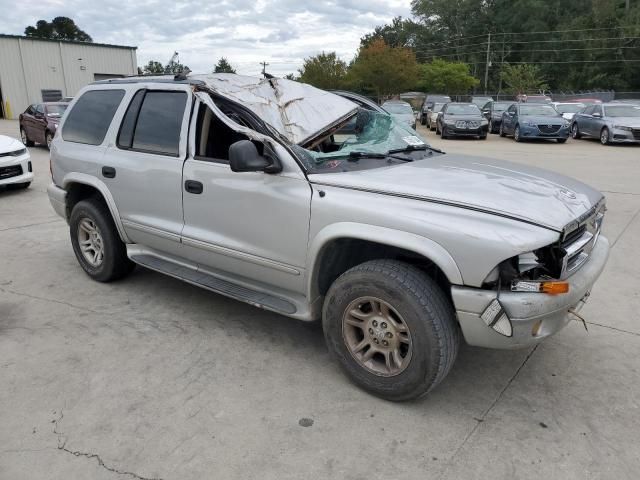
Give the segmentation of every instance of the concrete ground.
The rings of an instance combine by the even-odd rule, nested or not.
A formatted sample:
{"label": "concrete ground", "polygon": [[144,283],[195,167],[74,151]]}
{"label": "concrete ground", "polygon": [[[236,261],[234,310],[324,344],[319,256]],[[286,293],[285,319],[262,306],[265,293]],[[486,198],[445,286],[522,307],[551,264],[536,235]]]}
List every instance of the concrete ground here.
{"label": "concrete ground", "polygon": [[[51,211],[45,189],[49,181],[48,150],[38,146],[30,149],[37,178],[28,191],[0,191],[0,478],[5,479],[279,479],[528,479],[636,479],[640,468],[640,267],[640,147],[603,147],[592,141],[569,141],[566,145],[544,142],[519,144],[493,135],[487,140],[442,140],[429,132],[429,141],[449,152],[462,152],[508,159],[570,174],[606,192],[609,207],[604,228],[613,245],[610,261],[583,313],[589,323],[587,333],[577,321],[536,348],[514,352],[463,347],[450,376],[428,397],[412,403],[395,404],[379,400],[352,386],[329,358],[320,328],[269,313],[140,268],[126,280],[109,285],[90,281],[78,266],[69,243],[67,225]],[[0,121],[0,133],[18,136],[17,122]]]}

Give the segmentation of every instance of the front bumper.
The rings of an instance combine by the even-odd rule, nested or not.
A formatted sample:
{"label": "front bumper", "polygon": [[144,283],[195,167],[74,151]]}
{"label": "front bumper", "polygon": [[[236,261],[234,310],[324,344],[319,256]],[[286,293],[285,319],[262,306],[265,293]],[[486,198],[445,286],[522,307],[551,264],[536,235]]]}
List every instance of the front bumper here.
{"label": "front bumper", "polygon": [[617,128],[612,128],[610,135],[610,142],[619,143],[633,143],[637,144],[640,143],[640,127],[634,131],[625,130]]}
{"label": "front bumper", "polygon": [[551,133],[545,133],[541,131],[536,125],[530,126],[521,123],[520,128],[521,138],[540,139],[568,139],[570,132],[569,126],[561,127],[557,132]]}
{"label": "front bumper", "polygon": [[51,183],[47,188],[47,193],[51,204],[55,212],[60,216],[66,220],[68,220],[67,212],[66,207],[66,200],[67,192],[53,183]]}
{"label": "front bumper", "polygon": [[485,323],[480,316],[493,300],[497,298],[497,291],[457,286],[452,287],[452,295],[457,315],[465,340],[469,345],[501,349],[516,349],[531,346],[556,333],[566,326],[570,320],[568,311],[572,309],[578,311],[586,300],[592,288],[605,266],[609,252],[609,242],[601,234],[586,263],[575,273],[567,279],[570,285],[568,293],[559,295],[549,295],[542,293],[530,293],[502,291],[499,296],[499,301],[511,322],[513,332],[511,337],[504,336],[494,330]]}
{"label": "front bumper", "polygon": [[488,124],[479,126],[481,127],[473,129],[461,128],[457,128],[451,125],[445,125],[446,131],[446,135],[453,136],[472,136],[474,137],[487,135],[488,131]]}
{"label": "front bumper", "polygon": [[15,157],[9,155],[0,157],[0,185],[7,185],[24,183],[28,183],[32,181],[34,177],[32,169],[32,165],[29,152],[28,151],[22,155]]}

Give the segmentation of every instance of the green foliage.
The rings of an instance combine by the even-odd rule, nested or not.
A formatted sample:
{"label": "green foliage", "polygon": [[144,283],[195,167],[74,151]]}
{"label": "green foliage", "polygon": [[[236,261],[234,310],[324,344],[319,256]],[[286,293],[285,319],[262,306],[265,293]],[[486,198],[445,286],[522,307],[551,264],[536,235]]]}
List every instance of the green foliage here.
{"label": "green foliage", "polygon": [[298,81],[299,79],[292,73],[288,73],[290,74],[286,74],[283,78],[289,80]]}
{"label": "green foliage", "polygon": [[440,59],[435,59],[430,63],[422,65],[421,89],[426,92],[432,92],[452,94],[462,94],[466,93],[479,84],[479,80],[471,75],[467,64],[458,62],[450,62]]}
{"label": "green foliage", "polygon": [[86,42],[93,42],[92,37],[78,27],[72,19],[60,16],[55,18],[50,22],[43,20],[39,20],[35,26],[27,26],[24,31],[26,36],[31,37],[61,40],[72,40]]}
{"label": "green foliage", "polygon": [[150,60],[147,65],[146,64],[143,68],[143,73],[146,74],[163,74],[165,70],[165,67],[159,62],[154,60]]}
{"label": "green foliage", "polygon": [[237,72],[236,71],[231,65],[225,57],[221,57],[216,65],[215,65],[213,73],[231,73],[235,74]]}
{"label": "green foliage", "polygon": [[548,89],[548,84],[546,84],[539,67],[535,65],[524,64],[512,65],[503,65],[501,75],[502,79],[508,87],[508,91],[513,94],[528,93],[536,93],[543,90]]}
{"label": "green foliage", "polygon": [[345,62],[337,57],[336,52],[322,53],[305,59],[302,67],[299,71],[300,74],[299,81],[310,84],[322,89],[337,89],[342,88],[347,72],[347,66]]}
{"label": "green foliage", "polygon": [[366,92],[372,92],[380,99],[415,88],[419,77],[419,69],[415,55],[411,49],[403,47],[391,47],[386,44],[383,39],[374,39],[366,46],[360,48],[357,55],[349,69],[348,80],[351,87]]}

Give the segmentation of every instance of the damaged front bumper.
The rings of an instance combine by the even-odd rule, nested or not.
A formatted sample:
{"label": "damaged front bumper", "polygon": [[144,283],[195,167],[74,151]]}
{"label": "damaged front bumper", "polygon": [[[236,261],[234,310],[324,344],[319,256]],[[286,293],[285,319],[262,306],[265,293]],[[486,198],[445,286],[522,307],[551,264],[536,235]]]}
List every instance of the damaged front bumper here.
{"label": "damaged front bumper", "polygon": [[[470,345],[490,348],[505,349],[524,348],[538,343],[545,338],[558,332],[571,321],[569,310],[579,311],[589,295],[592,287],[604,268],[609,254],[609,242],[601,234],[586,263],[577,271],[567,279],[570,286],[568,293],[556,295],[536,293],[501,291],[498,299],[497,291],[457,286],[452,287],[452,296],[460,326],[466,342]],[[496,299],[511,324],[509,336],[500,333],[486,323],[481,316]],[[501,312],[497,317],[503,318]]]}

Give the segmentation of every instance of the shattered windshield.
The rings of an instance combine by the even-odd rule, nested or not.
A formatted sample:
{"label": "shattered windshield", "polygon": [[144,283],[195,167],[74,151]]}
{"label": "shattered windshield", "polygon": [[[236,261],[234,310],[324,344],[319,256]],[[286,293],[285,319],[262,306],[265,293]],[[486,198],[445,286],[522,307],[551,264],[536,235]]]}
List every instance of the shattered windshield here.
{"label": "shattered windshield", "polygon": [[[319,138],[305,148],[299,147],[295,148],[296,152],[310,172],[325,171],[329,169],[337,169],[342,172],[347,162],[356,163],[364,163],[368,160],[379,160],[369,164],[375,166],[380,166],[391,159],[395,162],[416,160],[415,155],[407,158],[394,156],[406,151],[408,156],[413,152],[423,157],[427,155],[425,151],[430,148],[427,142],[414,130],[410,126],[396,120],[390,115],[359,108],[354,115],[326,135]],[[432,155],[432,150],[427,153]]]}

